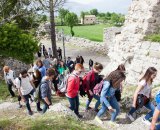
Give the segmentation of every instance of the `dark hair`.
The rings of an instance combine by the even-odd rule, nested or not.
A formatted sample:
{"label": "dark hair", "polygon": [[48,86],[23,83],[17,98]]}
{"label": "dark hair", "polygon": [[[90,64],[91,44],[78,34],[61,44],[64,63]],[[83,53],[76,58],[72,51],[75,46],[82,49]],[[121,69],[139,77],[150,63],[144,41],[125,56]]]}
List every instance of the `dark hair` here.
{"label": "dark hair", "polygon": [[120,64],[117,68],[116,70],[122,71],[126,71],[124,64]]}
{"label": "dark hair", "polygon": [[43,65],[43,63],[39,58],[36,62],[37,67],[39,62],[41,65],[40,67],[44,66]]}
{"label": "dark hair", "polygon": [[[147,83],[150,79],[152,74],[153,74],[158,71],[157,70],[157,69],[153,67],[149,67],[146,71],[144,75],[139,81],[143,80],[144,78],[146,81]],[[152,78],[151,81],[152,82],[153,82]]]}
{"label": "dark hair", "polygon": [[27,70],[25,69],[21,71],[20,74],[22,75],[27,74]]}
{"label": "dark hair", "polygon": [[46,75],[50,77],[51,76],[55,76],[55,74],[56,74],[54,69],[53,68],[49,68],[46,73]]}
{"label": "dark hair", "polygon": [[95,62],[95,63],[93,68],[97,70],[102,70],[103,69],[103,65],[101,63]]}
{"label": "dark hair", "polygon": [[120,71],[116,70],[118,71],[114,71],[109,74],[106,78],[105,80],[110,81],[113,87],[120,87],[118,86],[114,86],[114,84],[118,81],[122,79],[125,80],[126,78],[125,74],[123,73],[125,72]]}
{"label": "dark hair", "polygon": [[37,68],[35,71],[37,79],[38,78],[42,77],[41,76],[41,73]]}

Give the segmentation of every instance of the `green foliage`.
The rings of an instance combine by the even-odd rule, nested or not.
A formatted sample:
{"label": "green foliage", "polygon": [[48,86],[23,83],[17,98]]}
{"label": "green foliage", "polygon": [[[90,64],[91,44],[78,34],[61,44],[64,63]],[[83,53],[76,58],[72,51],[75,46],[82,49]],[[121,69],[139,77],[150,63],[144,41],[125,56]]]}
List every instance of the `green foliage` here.
{"label": "green foliage", "polygon": [[156,42],[160,42],[160,34],[152,34],[147,36],[146,37],[145,35],[144,40],[149,41]]}
{"label": "green foliage", "polygon": [[24,62],[27,63],[32,63],[34,58],[34,54],[37,52],[38,48],[38,41],[31,35],[26,33],[19,28],[14,24],[7,24],[5,25],[0,27],[0,55],[4,56],[5,57],[12,57],[19,60]]}
{"label": "green foliage", "polygon": [[74,35],[73,27],[78,24],[78,18],[76,14],[74,13],[67,13],[65,17],[65,21],[66,25],[70,27],[70,31],[72,35],[73,37]]}
{"label": "green foliage", "polygon": [[99,14],[97,9],[92,9],[91,11],[90,9],[90,14],[93,15],[97,16]]}
{"label": "green foliage", "polygon": [[[103,40],[103,30],[104,28],[111,27],[109,24],[97,24],[95,25],[91,25],[79,26],[75,26],[74,29],[75,35],[76,37],[80,37],[88,39],[93,41],[97,41],[102,42]],[[68,35],[70,35],[70,28],[66,26],[57,26],[58,30],[61,30],[62,28],[64,29],[64,33]]]}
{"label": "green foliage", "polygon": [[9,95],[9,92],[6,85],[3,81],[0,80],[0,102],[6,100]]}
{"label": "green foliage", "polygon": [[68,12],[69,14],[69,10],[67,10],[62,8],[60,9],[59,9],[58,13],[59,11],[59,17],[61,20],[61,25],[64,25],[65,17]]}

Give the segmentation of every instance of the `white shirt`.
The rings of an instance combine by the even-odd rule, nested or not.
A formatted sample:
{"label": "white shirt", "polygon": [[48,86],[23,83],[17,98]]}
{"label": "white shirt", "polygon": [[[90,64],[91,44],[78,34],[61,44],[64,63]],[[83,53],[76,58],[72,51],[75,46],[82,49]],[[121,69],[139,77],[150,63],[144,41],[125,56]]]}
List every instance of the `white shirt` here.
{"label": "white shirt", "polygon": [[149,98],[150,98],[151,88],[153,86],[149,86],[146,82],[145,80],[141,80],[139,83],[139,85],[143,86],[143,88],[144,89],[140,90],[139,94],[142,94]]}
{"label": "white shirt", "polygon": [[17,78],[16,77],[15,83],[17,88],[20,88],[20,90],[22,94],[22,95],[26,95],[30,93],[33,89],[32,85],[31,85],[30,81],[32,81],[32,80],[31,76],[26,76],[28,77],[24,78],[20,76],[21,80],[21,84],[20,85],[20,80]]}
{"label": "white shirt", "polygon": [[14,82],[14,71],[10,70],[9,71],[8,73],[4,72],[4,78],[6,82],[6,83],[11,80],[13,84]]}

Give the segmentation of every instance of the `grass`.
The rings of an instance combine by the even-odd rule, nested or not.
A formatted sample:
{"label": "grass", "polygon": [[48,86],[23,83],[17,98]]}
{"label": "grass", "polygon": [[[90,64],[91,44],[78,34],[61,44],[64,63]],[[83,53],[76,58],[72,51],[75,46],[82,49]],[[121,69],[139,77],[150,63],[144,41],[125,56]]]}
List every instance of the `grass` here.
{"label": "grass", "polygon": [[[96,24],[98,25],[93,25],[77,26],[73,27],[74,33],[75,31],[75,36],[78,37],[80,37],[88,39],[92,41],[96,41],[101,42],[103,41],[103,29],[111,26],[112,25],[104,24]],[[72,35],[70,33],[70,27],[66,26],[57,26],[57,27],[60,31],[63,27],[64,31],[64,33],[68,35]]]}
{"label": "grass", "polygon": [[156,42],[160,42],[160,34],[152,34],[147,36],[146,37],[145,35],[144,40],[149,41]]}
{"label": "grass", "polygon": [[20,118],[14,118],[14,120],[6,119],[1,119],[0,122],[0,129],[6,130],[10,129],[14,130],[18,129],[25,130],[100,130],[102,129],[98,127],[93,125],[87,124],[81,121],[78,121],[70,117],[66,116],[58,115],[52,112],[53,113],[48,113],[42,116],[40,116],[33,118],[27,117],[23,118],[23,120]]}
{"label": "grass", "polygon": [[[8,88],[5,82],[1,80],[0,81],[0,103],[5,101],[9,101],[8,100],[10,101],[10,95],[8,89]],[[17,97],[15,97],[11,100],[14,102],[17,101]],[[17,91],[16,94],[17,96]]]}
{"label": "grass", "polygon": [[4,81],[0,81],[0,101],[2,101],[9,97],[9,93],[6,85]]}

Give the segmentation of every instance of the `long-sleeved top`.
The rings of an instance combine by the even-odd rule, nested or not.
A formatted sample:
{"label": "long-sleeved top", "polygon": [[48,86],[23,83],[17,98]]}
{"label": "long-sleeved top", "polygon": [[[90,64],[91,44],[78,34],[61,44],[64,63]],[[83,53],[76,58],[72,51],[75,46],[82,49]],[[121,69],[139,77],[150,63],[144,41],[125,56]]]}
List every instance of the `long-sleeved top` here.
{"label": "long-sleeved top", "polygon": [[41,95],[42,99],[46,98],[47,96],[48,100],[51,100],[51,94],[50,81],[49,80],[45,80],[45,78],[43,78],[41,83],[42,85],[40,87]]}
{"label": "long-sleeved top", "polygon": [[108,100],[108,98],[112,98],[115,94],[116,89],[114,88],[113,87],[110,83],[109,81],[104,81],[103,86],[101,93],[100,98],[101,103],[104,103],[108,108],[110,105],[110,104]]}
{"label": "long-sleeved top", "polygon": [[8,73],[4,72],[4,78],[6,83],[14,83],[14,79],[15,79],[14,75],[14,71],[10,70],[9,71]]}
{"label": "long-sleeved top", "polygon": [[39,68],[39,70],[41,73],[41,77],[44,77],[46,74],[46,68],[43,66]]}
{"label": "long-sleeved top", "polygon": [[67,95],[69,98],[73,98],[77,96],[78,94],[80,84],[80,80],[79,76],[74,73],[70,75],[68,79],[67,90]]}

